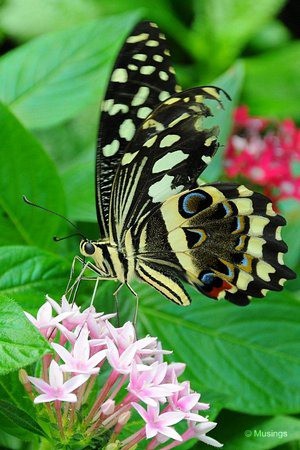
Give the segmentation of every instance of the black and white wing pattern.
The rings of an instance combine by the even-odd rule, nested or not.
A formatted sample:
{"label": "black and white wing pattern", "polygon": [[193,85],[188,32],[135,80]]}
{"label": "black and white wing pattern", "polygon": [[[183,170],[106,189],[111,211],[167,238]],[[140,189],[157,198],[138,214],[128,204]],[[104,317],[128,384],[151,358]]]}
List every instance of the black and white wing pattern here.
{"label": "black and white wing pattern", "polygon": [[[173,195],[196,186],[196,180],[207,165],[218,148],[218,126],[212,124],[213,108],[222,108],[221,97],[226,95],[221,89],[208,86],[189,90],[174,94],[157,107],[142,124],[127,147],[117,171],[113,186],[110,214],[111,223],[110,232],[115,242],[122,246],[126,231],[133,226],[137,227],[165,200]],[[207,126],[207,119],[211,120]]]}
{"label": "black and white wing pattern", "polygon": [[126,41],[120,52],[112,71],[105,98],[101,106],[101,112],[96,159],[96,208],[101,237],[108,237],[109,233],[108,221],[110,199],[113,180],[120,161],[128,144],[133,138],[140,125],[158,104],[180,89],[176,84],[175,72],[171,64],[169,51],[166,44],[165,37],[153,22],[141,22],[135,28]]}

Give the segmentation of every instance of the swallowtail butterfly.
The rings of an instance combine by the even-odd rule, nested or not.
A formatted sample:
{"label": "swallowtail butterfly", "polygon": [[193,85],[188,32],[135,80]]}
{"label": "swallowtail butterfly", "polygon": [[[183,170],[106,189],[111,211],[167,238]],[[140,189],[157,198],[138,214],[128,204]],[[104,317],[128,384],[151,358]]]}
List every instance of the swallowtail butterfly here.
{"label": "swallowtail butterfly", "polygon": [[169,299],[181,305],[188,305],[191,301],[182,281],[185,281],[207,296],[217,299],[224,298],[238,305],[247,305],[251,297],[263,297],[268,290],[280,291],[285,280],[294,278],[294,273],[284,265],[283,254],[288,250],[279,233],[286,220],[275,213],[269,199],[240,185],[231,183],[197,184],[197,179],[206,167],[219,146],[217,126],[206,126],[206,119],[212,115],[211,105],[222,106],[221,100],[222,90],[216,87],[198,87],[183,91],[177,84],[165,38],[155,23],[141,21],[127,39],[115,63],[102,106],[96,161],[96,205],[101,239],[96,241],[82,240],[80,244],[81,254],[94,260],[91,266],[99,278],[114,279],[126,284],[135,277],[151,285]]}

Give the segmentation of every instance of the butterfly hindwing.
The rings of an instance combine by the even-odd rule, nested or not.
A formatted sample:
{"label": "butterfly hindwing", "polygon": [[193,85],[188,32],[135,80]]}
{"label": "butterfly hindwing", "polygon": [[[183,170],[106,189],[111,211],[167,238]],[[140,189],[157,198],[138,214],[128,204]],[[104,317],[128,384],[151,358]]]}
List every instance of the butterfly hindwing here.
{"label": "butterfly hindwing", "polygon": [[174,70],[171,64],[169,51],[166,44],[165,37],[153,22],[141,22],[135,28],[127,39],[120,52],[112,71],[105,98],[101,106],[101,118],[99,130],[96,160],[96,204],[99,227],[102,237],[108,237],[109,233],[108,225],[109,205],[113,181],[118,165],[127,145],[132,139],[139,126],[158,104],[180,89],[176,84],[176,80]]}
{"label": "butterfly hindwing", "polygon": [[[170,289],[176,296],[177,289],[171,287],[167,280],[168,276],[174,280],[183,279],[206,295],[215,299],[224,298],[239,305],[246,305],[252,296],[261,298],[269,290],[281,290],[285,280],[294,278],[294,273],[284,265],[282,257],[287,250],[286,244],[282,241],[280,231],[286,220],[274,212],[269,199],[242,186],[232,184],[221,183],[212,185],[205,185],[172,197],[164,202],[160,208],[145,225],[140,234],[137,271],[144,272],[156,270],[162,274],[157,277],[162,286],[154,285],[159,291]],[[172,300],[178,303],[187,304],[185,296],[181,295],[181,301]],[[158,229],[159,239],[154,239]]]}
{"label": "butterfly hindwing", "polygon": [[219,146],[218,139],[219,127],[212,123],[213,113],[213,107],[222,108],[221,97],[223,93],[220,89],[212,87],[193,88],[173,95],[158,106],[141,125],[122,157],[116,176],[113,187],[110,216],[112,221],[111,232],[116,243],[122,244],[126,230],[135,223],[144,221],[148,214],[169,197],[182,191],[196,186],[196,181],[200,173],[204,170]]}

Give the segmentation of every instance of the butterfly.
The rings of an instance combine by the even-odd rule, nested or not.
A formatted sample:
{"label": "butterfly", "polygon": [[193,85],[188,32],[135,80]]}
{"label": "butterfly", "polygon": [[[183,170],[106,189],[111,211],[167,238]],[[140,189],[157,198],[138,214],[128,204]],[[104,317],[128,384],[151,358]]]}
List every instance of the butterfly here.
{"label": "butterfly", "polygon": [[219,128],[206,120],[213,117],[212,106],[222,107],[222,96],[226,94],[219,88],[211,86],[198,87],[183,91],[177,83],[165,37],[155,23],[146,21],[138,24],[128,37],[119,54],[112,71],[105,98],[102,103],[96,159],[96,207],[101,239],[95,241],[83,239],[80,244],[81,255],[94,259],[90,266],[96,273],[98,278],[118,280],[122,284],[128,284],[134,278],[144,281],[176,304],[189,305],[191,300],[184,286],[185,281],[205,295],[214,299],[224,298],[238,305],[247,305],[251,297],[262,297],[270,290],[281,291],[284,281],[295,277],[295,273],[284,265],[283,256],[288,247],[281,238],[281,229],[286,223],[284,218],[275,213],[268,198],[241,185],[230,183],[198,184],[197,180],[219,147],[218,137]]}

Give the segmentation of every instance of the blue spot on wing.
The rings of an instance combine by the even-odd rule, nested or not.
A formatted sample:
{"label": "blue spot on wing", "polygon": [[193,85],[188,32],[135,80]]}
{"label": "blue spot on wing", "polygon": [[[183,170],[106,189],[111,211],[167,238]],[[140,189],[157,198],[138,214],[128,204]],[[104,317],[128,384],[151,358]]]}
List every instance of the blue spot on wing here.
{"label": "blue spot on wing", "polygon": [[197,198],[201,201],[202,200],[206,200],[206,199],[205,195],[198,192],[191,192],[186,195],[183,200],[183,209],[185,213],[190,214],[196,214],[194,213],[198,212],[195,208],[193,209],[190,208],[188,204],[192,202],[190,201],[195,198]]}

